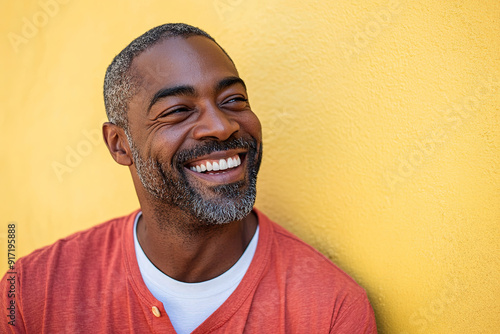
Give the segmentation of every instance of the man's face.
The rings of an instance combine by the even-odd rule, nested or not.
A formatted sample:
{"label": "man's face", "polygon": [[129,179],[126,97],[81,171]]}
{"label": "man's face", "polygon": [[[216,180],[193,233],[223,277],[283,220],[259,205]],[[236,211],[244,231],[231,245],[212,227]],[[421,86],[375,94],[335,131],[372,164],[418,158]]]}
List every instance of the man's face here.
{"label": "man's face", "polygon": [[195,36],[188,38],[174,38],[163,41],[143,53],[134,60],[132,72],[140,78],[141,90],[130,101],[128,114],[131,146],[135,168],[143,186],[151,196],[164,203],[177,206],[194,217],[208,224],[223,223],[243,219],[252,210],[256,192],[256,178],[261,159],[261,128],[257,116],[251,111],[245,86],[233,64],[216,44],[204,37]]}

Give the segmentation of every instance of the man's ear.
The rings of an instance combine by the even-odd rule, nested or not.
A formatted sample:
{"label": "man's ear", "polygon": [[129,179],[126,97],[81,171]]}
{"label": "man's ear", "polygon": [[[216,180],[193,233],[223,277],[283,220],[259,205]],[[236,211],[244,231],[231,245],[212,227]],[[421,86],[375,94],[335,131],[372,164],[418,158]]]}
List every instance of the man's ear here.
{"label": "man's ear", "polygon": [[119,164],[126,166],[132,165],[133,161],[127,139],[124,130],[120,127],[114,124],[109,122],[105,122],[102,127],[104,140],[114,160]]}

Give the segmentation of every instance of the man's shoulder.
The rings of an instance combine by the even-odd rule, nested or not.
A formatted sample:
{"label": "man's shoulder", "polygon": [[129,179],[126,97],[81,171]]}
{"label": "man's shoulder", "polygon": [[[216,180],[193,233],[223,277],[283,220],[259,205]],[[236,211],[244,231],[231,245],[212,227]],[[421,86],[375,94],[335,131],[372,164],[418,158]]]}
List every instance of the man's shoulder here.
{"label": "man's shoulder", "polygon": [[376,333],[376,326],[374,316],[365,290],[353,279],[328,258],[293,234],[260,213],[261,222],[270,227],[265,229],[271,234],[268,269],[259,286],[255,300],[259,300],[260,304],[267,303],[273,306],[282,303],[282,298],[286,298],[287,311],[293,319],[294,323],[303,325],[312,332],[333,332],[352,333],[357,332]]}
{"label": "man's shoulder", "polygon": [[280,262],[281,268],[286,268],[288,276],[293,280],[304,282],[308,282],[308,286],[312,286],[319,285],[322,290],[325,287],[343,291],[343,293],[352,293],[358,295],[364,295],[365,291],[358,283],[339,267],[328,258],[306,242],[277,223],[272,221],[261,213],[264,218],[268,220],[272,227],[273,237],[273,243],[272,248],[273,254],[272,258]]}
{"label": "man's shoulder", "polygon": [[20,258],[17,263],[25,269],[29,267],[37,267],[48,268],[52,265],[67,261],[76,261],[84,259],[95,259],[110,251],[117,248],[124,233],[124,225],[136,216],[138,210],[132,213],[124,216],[111,219],[89,228],[72,234],[44,247],[40,248],[25,256]]}

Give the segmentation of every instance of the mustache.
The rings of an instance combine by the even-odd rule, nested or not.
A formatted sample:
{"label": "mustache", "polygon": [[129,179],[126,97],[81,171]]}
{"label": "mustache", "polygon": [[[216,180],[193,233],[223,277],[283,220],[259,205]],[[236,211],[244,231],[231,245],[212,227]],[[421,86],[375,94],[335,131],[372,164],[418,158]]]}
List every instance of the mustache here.
{"label": "mustache", "polygon": [[177,166],[178,168],[182,168],[187,161],[195,159],[202,156],[210,154],[215,152],[228,150],[233,149],[243,149],[251,151],[257,150],[257,141],[254,137],[246,138],[241,137],[239,138],[231,138],[224,141],[211,140],[204,143],[196,146],[192,148],[179,151],[174,155],[173,160],[173,164]]}

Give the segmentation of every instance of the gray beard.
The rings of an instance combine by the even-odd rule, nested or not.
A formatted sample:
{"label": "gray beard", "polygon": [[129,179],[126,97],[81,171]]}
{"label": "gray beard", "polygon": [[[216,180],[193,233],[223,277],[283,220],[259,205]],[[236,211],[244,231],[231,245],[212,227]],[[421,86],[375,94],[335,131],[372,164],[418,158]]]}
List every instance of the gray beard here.
{"label": "gray beard", "polygon": [[150,195],[161,202],[176,206],[197,220],[207,225],[223,224],[241,220],[247,216],[251,211],[255,202],[256,194],[256,180],[261,158],[257,151],[255,139],[250,146],[246,158],[248,167],[245,179],[237,182],[208,188],[204,188],[197,180],[190,183],[181,164],[171,167],[171,172],[167,172],[168,165],[164,165],[150,157],[146,159],[142,158],[139,150],[132,140],[128,138],[136,169],[141,182]]}

